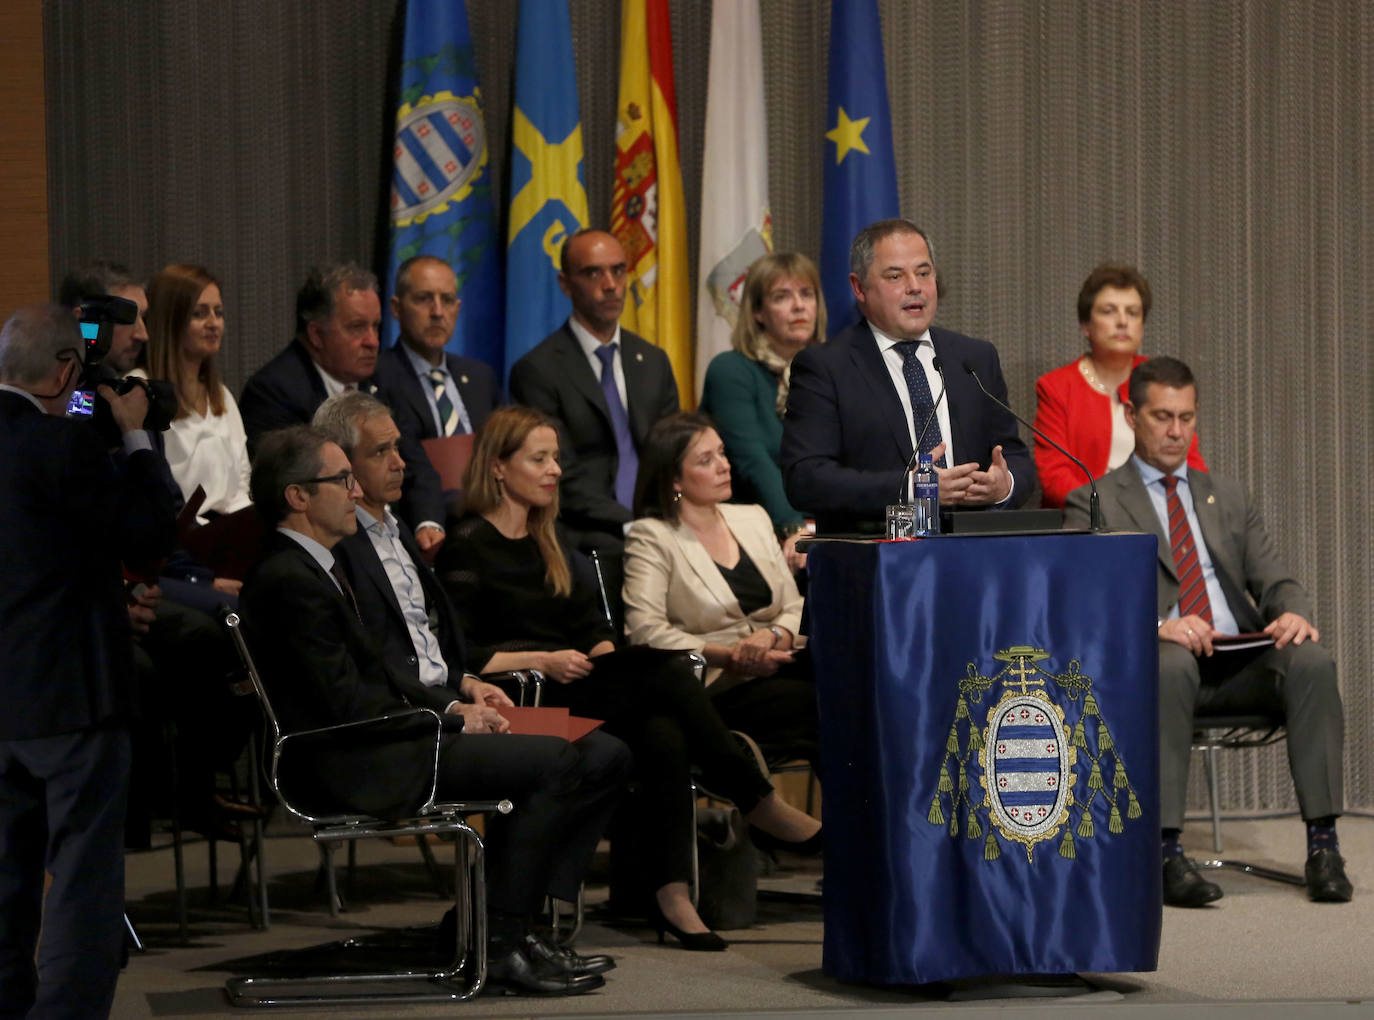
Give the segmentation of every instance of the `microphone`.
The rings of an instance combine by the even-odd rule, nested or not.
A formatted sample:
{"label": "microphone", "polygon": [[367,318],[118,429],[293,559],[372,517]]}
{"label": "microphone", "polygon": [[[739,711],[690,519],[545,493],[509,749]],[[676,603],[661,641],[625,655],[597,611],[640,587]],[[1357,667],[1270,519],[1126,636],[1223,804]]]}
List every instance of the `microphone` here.
{"label": "microphone", "polygon": [[1080,459],[1074,456],[1065,448],[1031,423],[1020,416],[1009,406],[986,389],[971,362],[965,359],[962,364],[964,371],[973,378],[983,394],[1042,439],[1073,462],[1086,476],[1090,489],[1090,531],[1099,532],[1106,530],[1102,515],[1096,481],[1093,476]]}
{"label": "microphone", "polygon": [[941,389],[919,433],[911,456],[906,464],[903,476],[903,482],[902,499],[906,496],[908,490],[907,479],[915,466],[920,452],[924,437],[936,415],[939,406],[944,397],[947,388],[941,360],[938,356],[933,359],[933,366],[939,375],[941,382]]}

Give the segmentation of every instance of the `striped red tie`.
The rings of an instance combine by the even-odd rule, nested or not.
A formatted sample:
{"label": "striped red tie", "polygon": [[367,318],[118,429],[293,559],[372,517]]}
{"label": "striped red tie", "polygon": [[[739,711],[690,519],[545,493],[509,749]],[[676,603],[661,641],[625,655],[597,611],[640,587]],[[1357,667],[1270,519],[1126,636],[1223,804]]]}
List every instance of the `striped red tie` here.
{"label": "striped red tie", "polygon": [[1167,474],[1162,480],[1166,494],[1166,503],[1169,525],[1169,537],[1179,585],[1180,594],[1178,603],[1180,616],[1196,615],[1210,624],[1214,621],[1194,537],[1177,491],[1178,478]]}

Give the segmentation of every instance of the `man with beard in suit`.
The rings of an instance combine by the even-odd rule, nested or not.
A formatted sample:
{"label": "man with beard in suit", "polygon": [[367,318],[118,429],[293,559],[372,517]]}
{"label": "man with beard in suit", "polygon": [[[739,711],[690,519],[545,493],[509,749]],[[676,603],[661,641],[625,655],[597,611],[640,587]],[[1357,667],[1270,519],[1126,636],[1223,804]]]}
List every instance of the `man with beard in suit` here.
{"label": "man with beard in suit", "polygon": [[516,362],[509,377],[512,400],[543,412],[559,424],[561,476],[559,516],[573,544],[584,551],[600,550],[620,555],[625,531],[633,517],[631,509],[640,448],[652,424],[680,408],[670,360],[663,350],[622,328],[619,322],[626,296],[627,260],[623,247],[612,233],[584,228],[567,239],[562,250],[559,284],[574,306],[569,320]]}
{"label": "man with beard in suit", "polygon": [[857,235],[851,247],[851,285],[863,318],[827,342],[804,348],[793,361],[781,452],[785,484],[791,504],[812,510],[820,533],[881,532],[887,504],[898,501],[906,466],[918,442],[938,468],[941,506],[957,508],[1014,507],[1024,503],[1035,487],[1035,472],[1028,449],[1017,435],[1015,419],[982,393],[974,376],[1004,403],[1007,393],[996,349],[990,343],[933,326],[939,293],[934,255],[924,230],[904,219],[888,219],[871,224]]}
{"label": "man with beard in suit", "polygon": [[[290,732],[372,718],[414,705],[440,710],[446,726],[440,744],[436,796],[442,800],[511,798],[516,808],[509,817],[494,816],[488,824],[487,891],[490,948],[489,983],[511,991],[538,994],[578,994],[601,986],[613,962],[607,957],[585,957],[551,948],[533,933],[531,918],[548,894],[575,899],[578,882],[623,786],[629,765],[628,750],[606,737],[597,754],[588,754],[559,738],[511,735],[499,709],[503,700],[481,686],[468,685],[467,692],[483,700],[470,703],[461,690],[430,692],[410,669],[394,669],[368,628],[384,626],[360,615],[362,601],[333,553],[337,545],[357,531],[357,504],[365,498],[345,452],[318,430],[298,425],[263,437],[251,477],[254,501],[275,531],[266,556],[246,582],[241,598],[248,636],[284,730]],[[301,777],[313,799],[339,808],[395,818],[414,810],[427,788],[426,776],[415,767],[429,744],[403,741],[359,746],[350,741],[319,752]],[[379,473],[389,472],[396,455],[396,430],[387,415],[387,436],[368,436],[368,451]]]}
{"label": "man with beard in suit", "polygon": [[[1104,520],[1109,527],[1142,531],[1158,536],[1158,593],[1160,772],[1164,903],[1195,908],[1222,897],[1222,888],[1202,877],[1180,847],[1195,710],[1203,705],[1219,713],[1263,710],[1284,717],[1291,772],[1307,834],[1306,887],[1311,900],[1343,903],[1353,896],[1336,840],[1335,821],[1342,809],[1343,714],[1334,660],[1319,644],[1309,598],[1300,584],[1285,572],[1252,499],[1242,487],[1186,465],[1198,412],[1197,387],[1187,364],[1160,356],[1136,366],[1130,378],[1126,419],[1135,434],[1135,455],[1097,483]],[[1272,648],[1214,653],[1214,636],[1260,632],[1274,639]],[[1066,525],[1088,526],[1089,488],[1085,485],[1068,494]]]}

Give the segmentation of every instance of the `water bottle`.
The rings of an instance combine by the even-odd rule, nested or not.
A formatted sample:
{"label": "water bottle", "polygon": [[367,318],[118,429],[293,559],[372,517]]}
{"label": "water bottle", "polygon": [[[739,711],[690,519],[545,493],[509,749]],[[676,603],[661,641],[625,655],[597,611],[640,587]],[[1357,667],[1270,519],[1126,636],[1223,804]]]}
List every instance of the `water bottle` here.
{"label": "water bottle", "polygon": [[916,468],[912,471],[910,494],[914,510],[914,534],[919,535],[936,535],[940,534],[939,479],[929,453],[921,453]]}

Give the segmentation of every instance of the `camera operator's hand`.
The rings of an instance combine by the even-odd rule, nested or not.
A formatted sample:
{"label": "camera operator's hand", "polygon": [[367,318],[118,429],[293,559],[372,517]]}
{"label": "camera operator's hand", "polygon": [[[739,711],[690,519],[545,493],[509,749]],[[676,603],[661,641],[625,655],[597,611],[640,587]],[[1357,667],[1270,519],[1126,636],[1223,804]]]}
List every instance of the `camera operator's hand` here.
{"label": "camera operator's hand", "polygon": [[127,393],[121,396],[108,385],[101,385],[97,390],[108,403],[111,409],[113,418],[123,434],[143,429],[149,406],[147,392],[143,386],[135,386]]}
{"label": "camera operator's hand", "polygon": [[128,590],[128,613],[131,629],[138,634],[147,634],[156,617],[156,610],[162,598],[161,588],[156,585],[138,585]]}

